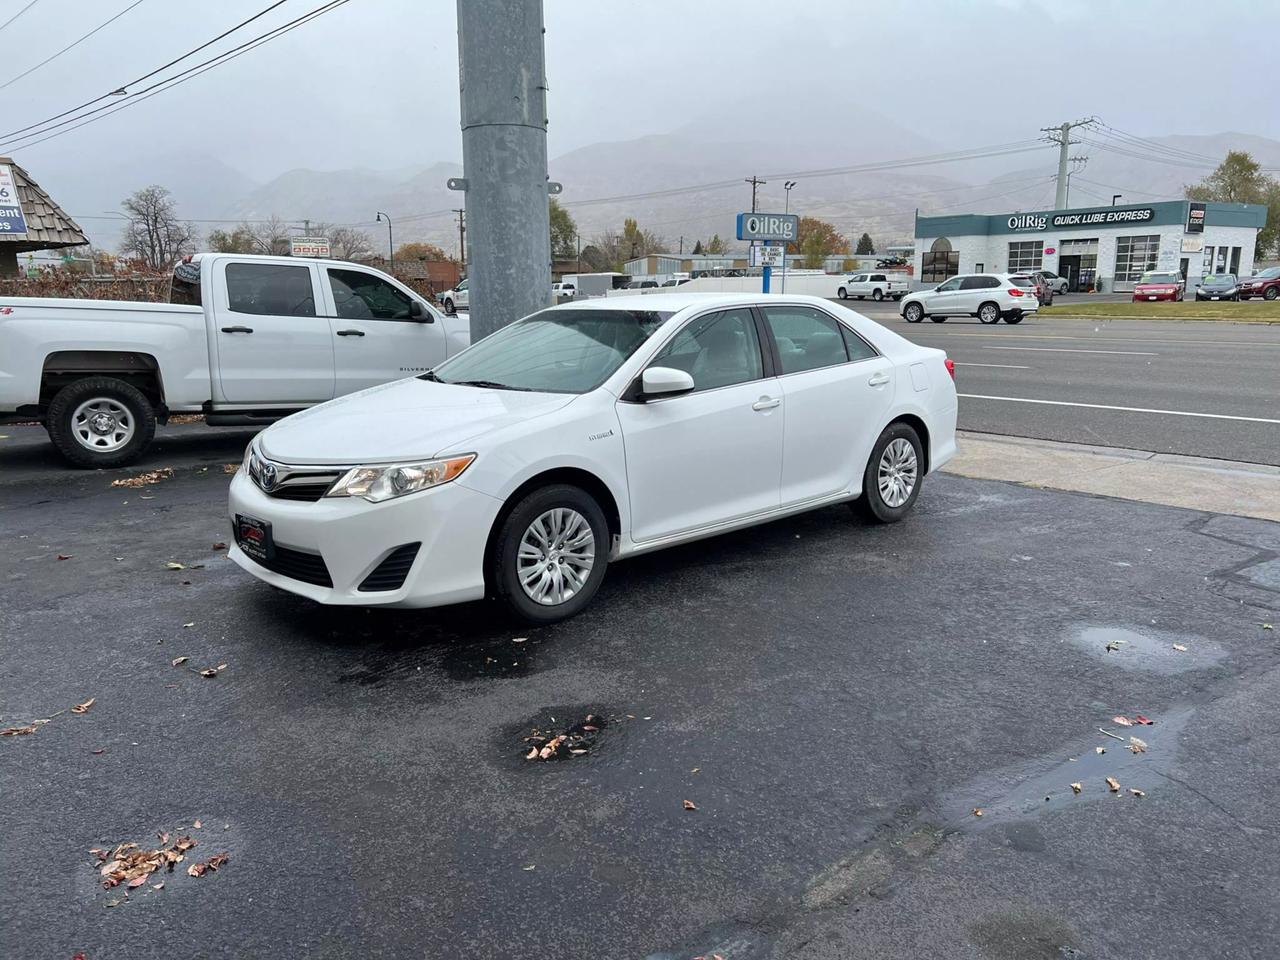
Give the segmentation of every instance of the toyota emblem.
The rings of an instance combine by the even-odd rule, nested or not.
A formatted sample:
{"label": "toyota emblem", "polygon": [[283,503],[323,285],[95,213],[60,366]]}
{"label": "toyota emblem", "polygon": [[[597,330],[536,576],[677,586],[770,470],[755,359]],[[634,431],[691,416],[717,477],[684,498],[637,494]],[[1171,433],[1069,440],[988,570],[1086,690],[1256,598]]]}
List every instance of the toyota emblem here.
{"label": "toyota emblem", "polygon": [[261,467],[259,475],[260,481],[260,485],[265,491],[269,491],[273,489],[277,483],[278,473],[276,466],[268,462],[264,462]]}

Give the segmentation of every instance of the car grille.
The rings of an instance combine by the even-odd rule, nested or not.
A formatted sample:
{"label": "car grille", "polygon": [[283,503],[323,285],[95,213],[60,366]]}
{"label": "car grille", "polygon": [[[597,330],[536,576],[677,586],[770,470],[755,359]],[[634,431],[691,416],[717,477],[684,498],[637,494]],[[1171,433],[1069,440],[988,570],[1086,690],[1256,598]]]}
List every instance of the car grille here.
{"label": "car grille", "polygon": [[329,587],[333,586],[330,574],[321,555],[292,549],[276,545],[274,549],[274,558],[267,561],[252,558],[260,565],[271,571],[290,578],[318,586]]}
{"label": "car grille", "polygon": [[310,477],[287,481],[266,494],[275,499],[310,502],[316,502],[323,498],[340,474],[334,474],[318,481]]}
{"label": "car grille", "polygon": [[[255,454],[249,458],[248,475],[266,495],[275,499],[308,502],[318,502],[345,472],[347,468],[311,467],[297,467],[273,462],[259,456]],[[270,484],[263,479],[266,472],[270,473]]]}
{"label": "car grille", "polygon": [[358,588],[359,592],[373,592],[397,590],[402,586],[421,546],[420,542],[413,542],[396,548],[368,575]]}

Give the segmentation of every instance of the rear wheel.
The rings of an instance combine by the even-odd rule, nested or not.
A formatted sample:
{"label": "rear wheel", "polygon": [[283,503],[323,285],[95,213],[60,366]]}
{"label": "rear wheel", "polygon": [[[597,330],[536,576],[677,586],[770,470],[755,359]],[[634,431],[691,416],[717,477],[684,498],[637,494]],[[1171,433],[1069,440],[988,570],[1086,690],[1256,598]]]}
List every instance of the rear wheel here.
{"label": "rear wheel", "polygon": [[946,322],[947,317],[940,315],[933,315],[929,317],[933,323],[942,323]]}
{"label": "rear wheel", "polygon": [[62,389],[51,401],[46,414],[46,429],[59,452],[74,465],[87,468],[109,468],[123,466],[136,460],[150,444],[155,432],[156,420],[151,404],[139,390],[125,381],[107,377],[90,377],[73,382]]}
{"label": "rear wheel", "polygon": [[1024,318],[1024,314],[1016,314],[1010,313],[1003,318],[1007,324],[1019,324]]}
{"label": "rear wheel", "polygon": [[912,302],[907,304],[903,311],[904,318],[910,323],[918,323],[922,321],[924,317],[923,307],[917,302]]}
{"label": "rear wheel", "polygon": [[594,498],[578,487],[560,484],[532,491],[517,503],[501,525],[492,554],[490,578],[501,600],[518,618],[531,623],[552,623],[575,615],[589,603],[604,578],[608,563],[609,529],[602,510]]}
{"label": "rear wheel", "polygon": [[977,315],[981,323],[986,324],[993,324],[998,322],[1001,318],[1001,312],[999,306],[993,302],[988,302],[980,305]]}
{"label": "rear wheel", "polygon": [[843,300],[848,299],[848,294],[846,288],[842,286],[838,289],[837,294],[839,299]]}
{"label": "rear wheel", "polygon": [[884,295],[881,289],[878,288],[873,291],[872,297],[874,301],[879,302],[884,299]]}
{"label": "rear wheel", "polygon": [[923,449],[916,431],[905,423],[897,422],[887,426],[876,442],[864,473],[862,496],[851,505],[863,518],[876,523],[892,523],[902,519],[910,510],[917,499],[923,476]]}

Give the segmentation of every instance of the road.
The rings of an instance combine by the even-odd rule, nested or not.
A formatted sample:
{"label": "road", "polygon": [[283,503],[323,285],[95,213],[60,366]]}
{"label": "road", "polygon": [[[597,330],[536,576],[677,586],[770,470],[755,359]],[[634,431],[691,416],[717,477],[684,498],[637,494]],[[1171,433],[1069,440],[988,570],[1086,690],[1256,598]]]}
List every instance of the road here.
{"label": "road", "polygon": [[[1280,325],[1132,320],[1104,321],[1029,318],[1018,325],[982,326],[976,319],[952,318],[941,324],[909,325],[899,317],[897,304],[850,301],[846,304],[915,342],[944,349],[957,363],[961,429],[1268,464],[1280,464]],[[1071,304],[1071,297],[1059,297],[1057,304]]]}
{"label": "road", "polygon": [[[32,443],[19,472],[0,470],[0,727],[49,718],[33,735],[0,737],[1,954],[24,960],[205,957],[514,958],[796,960],[945,957],[961,960],[1275,956],[1280,939],[1274,892],[1280,879],[1280,638],[1261,623],[1278,622],[1280,534],[1274,524],[943,475],[929,478],[914,516],[896,527],[864,528],[839,507],[618,564],[584,615],[543,630],[513,629],[484,605],[412,613],[324,609],[256,582],[225,559],[225,461],[239,459],[240,437],[193,428],[165,439],[174,477],[144,490],[111,486],[130,471],[86,474],[39,462]],[[129,894],[102,886],[92,847],[155,842],[158,831],[197,839],[184,864]],[[592,714],[606,722],[588,753],[546,763],[524,760],[532,729],[560,730]],[[225,851],[228,863],[196,879],[184,867]],[[1124,729],[1110,718],[1141,713],[1156,725]]]}

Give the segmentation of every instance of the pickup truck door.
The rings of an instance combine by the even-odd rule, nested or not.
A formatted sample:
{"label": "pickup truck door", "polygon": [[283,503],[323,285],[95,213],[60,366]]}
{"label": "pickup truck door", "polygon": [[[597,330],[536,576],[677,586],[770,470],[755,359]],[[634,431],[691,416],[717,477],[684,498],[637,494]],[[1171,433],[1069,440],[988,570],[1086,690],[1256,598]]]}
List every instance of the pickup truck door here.
{"label": "pickup truck door", "polygon": [[385,276],[354,266],[343,268],[323,266],[326,312],[333,331],[335,364],[335,395],[339,396],[371,386],[421,373],[445,359],[447,351],[444,325],[432,309]]}
{"label": "pickup truck door", "polygon": [[212,318],[218,381],[221,386],[222,399],[230,403],[250,403],[276,407],[302,406],[330,399],[334,396],[334,344],[329,321],[316,310],[318,277],[315,264],[219,260],[211,276],[214,289]]}

